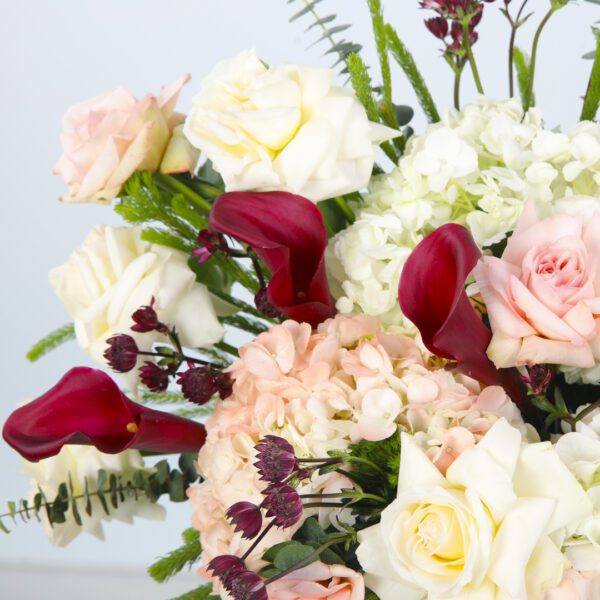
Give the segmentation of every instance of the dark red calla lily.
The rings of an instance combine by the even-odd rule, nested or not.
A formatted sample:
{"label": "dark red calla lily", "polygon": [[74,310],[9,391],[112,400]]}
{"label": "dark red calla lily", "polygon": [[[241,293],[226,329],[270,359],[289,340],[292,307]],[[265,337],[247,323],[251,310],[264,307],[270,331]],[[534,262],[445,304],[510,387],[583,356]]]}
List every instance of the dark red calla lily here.
{"label": "dark red calla lily", "polygon": [[486,351],[491,339],[491,333],[474,309],[465,291],[465,282],[482,254],[468,230],[460,225],[448,224],[439,228],[422,240],[411,254],[403,269],[399,287],[399,298],[402,311],[420,330],[425,346],[436,355],[456,361],[458,370],[481,382],[490,385],[502,385],[517,404],[521,402],[521,391],[516,370],[497,369],[487,356]]}
{"label": "dark red calla lily", "polygon": [[93,445],[102,452],[112,454],[118,453],[128,448],[164,453],[197,452],[205,441],[206,433],[204,425],[168,413],[151,409],[132,401],[123,394],[115,382],[104,371],[83,367],[76,367],[67,372],[55,386],[35,400],[17,409],[10,415],[3,428],[4,440],[29,461],[37,461],[57,454],[65,444]]}
{"label": "dark red calla lily", "polygon": [[235,192],[222,194],[216,201],[210,215],[209,226],[211,230],[230,236],[252,247],[270,271],[272,277],[267,289],[268,301],[287,317],[302,322],[307,322],[314,326],[335,314],[334,303],[328,286],[324,261],[324,255],[327,244],[327,236],[321,213],[313,203],[303,197],[284,192]]}

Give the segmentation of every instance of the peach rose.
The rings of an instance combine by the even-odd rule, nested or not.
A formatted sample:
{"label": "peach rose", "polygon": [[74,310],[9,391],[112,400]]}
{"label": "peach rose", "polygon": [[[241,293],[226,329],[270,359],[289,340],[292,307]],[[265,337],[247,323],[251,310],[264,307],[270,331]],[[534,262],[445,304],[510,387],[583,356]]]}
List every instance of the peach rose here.
{"label": "peach rose", "polygon": [[268,592],[270,600],[315,600],[323,598],[330,598],[330,600],[363,600],[365,595],[365,587],[362,575],[342,565],[327,565],[321,562],[316,562],[308,566],[293,572],[268,586]]}
{"label": "peach rose", "polygon": [[198,154],[183,137],[181,124],[184,116],[174,112],[176,102],[182,87],[191,78],[186,74],[170,85],[163,86],[158,96],[148,94],[140,101],[122,87],[72,106],[64,117],[61,138],[63,152],[53,172],[63,177],[69,188],[68,193],[60,198],[66,202],[85,202],[108,203],[117,196],[122,186],[135,170],[156,170],[160,168],[162,172],[185,172],[194,168]]}
{"label": "peach rose", "polygon": [[600,578],[594,573],[581,573],[571,569],[566,571],[559,586],[548,591],[545,595],[544,600],[594,600],[598,598],[600,594]]}
{"label": "peach rose", "polygon": [[474,275],[487,308],[493,333],[488,354],[497,367],[548,363],[581,368],[593,367],[600,358],[600,251],[600,213],[595,213],[588,221],[580,216],[562,214],[539,220],[532,204],[528,204],[501,258],[484,256],[474,269]]}

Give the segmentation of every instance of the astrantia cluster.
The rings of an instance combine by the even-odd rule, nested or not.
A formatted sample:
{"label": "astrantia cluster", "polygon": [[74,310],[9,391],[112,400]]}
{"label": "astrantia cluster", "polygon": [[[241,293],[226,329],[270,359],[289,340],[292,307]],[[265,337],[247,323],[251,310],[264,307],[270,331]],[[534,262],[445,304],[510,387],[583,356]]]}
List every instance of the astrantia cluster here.
{"label": "astrantia cluster", "polygon": [[342,312],[357,311],[379,316],[385,324],[406,327],[397,304],[398,285],[403,265],[411,251],[424,236],[445,223],[456,222],[467,226],[479,246],[486,247],[501,242],[514,227],[527,200],[533,201],[548,214],[554,206],[568,206],[576,195],[580,206],[586,202],[590,213],[597,204],[595,199],[600,193],[598,174],[600,167],[600,126],[590,122],[582,122],[567,134],[544,129],[539,109],[533,108],[524,116],[519,100],[492,101],[481,97],[477,103],[466,106],[460,112],[450,108],[443,116],[442,120],[411,140],[398,166],[391,173],[374,178],[355,223],[339,234],[330,244],[330,270],[339,284],[337,307]]}

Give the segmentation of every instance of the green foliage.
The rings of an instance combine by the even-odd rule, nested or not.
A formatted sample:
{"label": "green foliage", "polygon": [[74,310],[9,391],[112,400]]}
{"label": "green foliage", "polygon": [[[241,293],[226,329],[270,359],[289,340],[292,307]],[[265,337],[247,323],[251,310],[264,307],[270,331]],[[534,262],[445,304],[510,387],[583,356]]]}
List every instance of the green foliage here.
{"label": "green foliage", "polygon": [[379,600],[379,598],[374,592],[367,588],[365,592],[365,600]]}
{"label": "green foliage", "polygon": [[600,30],[593,28],[593,31],[596,38],[596,48],[594,60],[581,114],[580,120],[591,120],[595,118],[600,104]]}
{"label": "green foliage", "polygon": [[337,54],[337,59],[333,66],[343,64],[342,73],[348,73],[347,60],[350,54],[360,52],[363,47],[359,44],[354,43],[343,38],[340,39],[336,36],[352,27],[348,24],[336,24],[337,14],[329,14],[322,17],[317,12],[315,7],[324,0],[287,0],[287,4],[294,4],[296,8],[300,7],[290,18],[290,23],[306,16],[311,16],[313,20],[306,30],[307,32],[317,28],[321,30],[321,36],[311,45],[315,45],[326,40],[330,43],[330,47],[325,53],[326,55],[333,54]]}
{"label": "green foliage", "polygon": [[199,539],[199,532],[192,528],[185,530],[182,534],[183,545],[175,550],[162,557],[148,568],[148,572],[155,581],[162,583],[166,581],[181,571],[185,568],[190,568],[199,558],[202,550]]}
{"label": "green foliage", "polygon": [[211,594],[212,590],[212,584],[205,584],[189,592],[183,594],[171,600],[219,600],[219,596],[215,596]]}
{"label": "green foliage", "polygon": [[269,329],[269,325],[256,319],[239,314],[221,318],[223,323],[250,333],[257,335],[266,331]]}
{"label": "green foliage", "polygon": [[[350,446],[348,452],[353,459],[351,473],[353,478],[365,491],[374,493],[391,501],[395,498],[397,490],[401,448],[399,431],[396,434],[384,440],[376,442],[364,440]],[[356,459],[363,461],[359,463]],[[371,465],[375,465],[376,469]]]}
{"label": "green foliage", "polygon": [[388,40],[385,29],[381,0],[367,0],[371,17],[376,47],[379,60],[382,79],[382,102],[381,113],[386,124],[394,128],[398,128],[398,125],[392,102],[392,92],[391,73],[388,52]]}
{"label": "green foliage", "polygon": [[33,345],[27,353],[26,356],[29,361],[34,362],[38,360],[46,354],[60,346],[66,342],[75,338],[75,333],[73,324],[67,324],[53,331]]}
{"label": "green foliage", "polygon": [[388,23],[385,27],[389,50],[396,61],[404,72],[415,92],[421,106],[430,122],[438,122],[440,119],[437,109],[427,86],[411,54],[402,42],[393,28]]}
{"label": "green foliage", "polygon": [[[531,63],[529,56],[521,49],[515,46],[514,51],[514,64],[516,69],[519,92],[524,107],[525,105],[529,82]],[[535,97],[533,94],[531,101],[531,105],[535,105]]]}
{"label": "green foliage", "polygon": [[137,500],[141,495],[155,503],[163,494],[168,494],[171,501],[180,502],[187,500],[186,493],[187,487],[199,479],[194,464],[196,457],[195,453],[183,453],[179,460],[179,469],[172,469],[166,460],[159,461],[153,469],[137,469],[129,476],[100,469],[93,488],[86,477],[83,492],[75,493],[73,482],[70,473],[67,481],[60,484],[56,496],[50,501],[41,489],[34,495],[32,504],[23,499],[18,502],[8,502],[8,512],[0,516],[0,528],[5,534],[10,532],[3,519],[11,518],[15,525],[17,515],[24,523],[34,518],[40,521],[40,514],[44,514],[51,526],[66,522],[69,511],[77,524],[81,525],[81,510],[91,516],[94,508],[92,499],[97,498],[105,514],[110,515],[112,509],[117,509],[124,501],[132,499]]}

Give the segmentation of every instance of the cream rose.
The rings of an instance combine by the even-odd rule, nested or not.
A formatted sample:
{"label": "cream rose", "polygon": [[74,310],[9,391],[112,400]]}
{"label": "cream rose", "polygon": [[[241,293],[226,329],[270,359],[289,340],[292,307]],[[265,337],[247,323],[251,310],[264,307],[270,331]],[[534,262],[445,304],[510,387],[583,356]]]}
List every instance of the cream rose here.
{"label": "cream rose", "polygon": [[[223,328],[216,316],[209,292],[205,286],[196,282],[195,275],[187,265],[187,257],[181,252],[143,241],[139,228],[97,226],[88,235],[81,246],[65,264],[51,270],[49,277],[51,285],[73,319],[79,344],[96,361],[104,365],[103,353],[106,349],[106,340],[115,333],[127,333],[136,339],[140,348],[148,351],[155,342],[165,339],[158,333],[137,334],[129,329],[132,324],[131,315],[140,306],[149,304],[153,296],[159,320],[175,326],[180,333],[183,344],[190,347],[200,347],[214,344],[223,337]],[[135,372],[128,380],[131,385],[135,382]]]}
{"label": "cream rose", "polygon": [[[109,475],[122,473],[125,478],[132,478],[135,471],[145,468],[140,452],[133,450],[127,450],[115,455],[102,454],[94,446],[65,445],[57,455],[34,463],[23,460],[23,470],[32,480],[31,490],[29,495],[32,506],[34,496],[41,489],[50,501],[56,496],[61,483],[68,483],[70,476],[73,486],[73,494],[78,495],[83,494],[86,482],[89,490],[94,491],[97,486],[98,471],[103,468]],[[50,525],[43,509],[39,514],[49,539],[55,545],[64,547],[82,532],[90,533],[100,539],[104,539],[102,521],[109,521],[113,518],[131,524],[134,516],[152,519],[163,519],[166,513],[163,507],[143,497],[127,499],[115,509],[111,507],[110,516],[106,514],[97,496],[90,496],[92,511],[91,516],[83,508],[86,500],[80,500],[81,526],[76,523],[70,510],[66,514],[66,522]]]}
{"label": "cream rose", "polygon": [[598,268],[600,257],[600,213],[596,212],[588,221],[580,216],[561,214],[541,220],[536,216],[533,204],[528,204],[501,258],[484,256],[474,269],[474,274],[487,308],[493,332],[488,354],[497,367],[551,363],[571,367],[592,368],[600,358],[600,272]]}
{"label": "cream rose", "polygon": [[246,51],[232,59],[221,62],[204,81],[185,123],[185,134],[194,146],[205,152],[223,178],[228,191],[261,190],[284,190],[305,196],[314,202],[355,191],[366,186],[371,175],[375,155],[373,145],[397,136],[399,132],[368,121],[365,110],[351,91],[332,85],[333,73],[330,69],[301,67],[293,65],[266,67],[252,51]]}
{"label": "cream rose", "polygon": [[135,170],[156,170],[160,168],[162,172],[185,172],[194,168],[198,158],[198,152],[187,143],[180,130],[184,116],[173,112],[181,89],[190,77],[186,74],[170,85],[164,86],[158,96],[149,94],[140,101],[127,91],[120,88],[72,106],[64,117],[61,138],[63,153],[53,171],[64,178],[69,187],[69,192],[60,199],[66,202],[87,202],[108,203],[117,196],[123,184]]}
{"label": "cream rose", "polygon": [[558,585],[568,564],[559,547],[561,529],[591,513],[591,504],[583,489],[561,461],[550,443],[539,443],[522,446],[521,434],[502,419],[497,421],[477,445],[467,449],[452,463],[444,477],[410,435],[402,434],[402,450],[397,499],[383,511],[380,523],[359,533],[358,559],[365,572],[365,583],[383,600],[437,598],[481,598],[542,599],[545,591]]}

